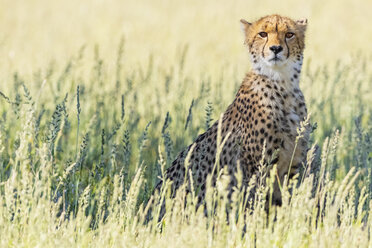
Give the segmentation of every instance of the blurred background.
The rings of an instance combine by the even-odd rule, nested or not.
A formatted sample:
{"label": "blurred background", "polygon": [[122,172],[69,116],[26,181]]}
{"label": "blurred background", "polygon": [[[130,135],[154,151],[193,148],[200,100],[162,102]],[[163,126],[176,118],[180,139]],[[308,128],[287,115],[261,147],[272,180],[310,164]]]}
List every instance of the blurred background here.
{"label": "blurred background", "polygon": [[148,59],[149,53],[154,54],[154,60],[160,60],[162,64],[172,64],[180,46],[188,45],[188,57],[192,58],[193,66],[202,72],[204,68],[218,68],[225,63],[234,63],[244,71],[249,64],[243,45],[243,38],[239,22],[241,18],[251,21],[265,15],[276,13],[296,19],[305,17],[309,20],[306,55],[316,63],[330,60],[347,59],[355,52],[370,53],[372,50],[372,30],[370,23],[371,0],[292,0],[280,1],[262,0],[258,1],[246,0],[207,0],[203,1],[193,0],[184,1],[164,0],[84,0],[78,1],[72,0],[56,1],[42,0],[1,0],[0,17],[0,64],[2,69],[20,71],[29,73],[53,61],[65,61],[83,45],[100,45],[101,53],[109,59],[115,57],[117,45],[122,35],[125,39],[125,47],[124,64],[129,65]]}

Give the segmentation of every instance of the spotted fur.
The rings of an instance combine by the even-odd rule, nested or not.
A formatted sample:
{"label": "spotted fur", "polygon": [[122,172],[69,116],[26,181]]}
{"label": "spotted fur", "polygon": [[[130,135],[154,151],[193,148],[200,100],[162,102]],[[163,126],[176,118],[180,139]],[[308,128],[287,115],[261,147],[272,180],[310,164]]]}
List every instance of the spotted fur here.
{"label": "spotted fur", "polygon": [[[264,150],[264,162],[268,165],[276,163],[278,170],[278,178],[282,182],[286,174],[294,175],[305,159],[308,142],[308,132],[305,132],[294,152],[297,133],[300,123],[308,116],[304,97],[299,87],[299,81],[303,57],[305,31],[307,20],[296,21],[277,15],[270,15],[262,18],[252,24],[241,19],[245,40],[253,66],[252,70],[246,75],[239,89],[233,102],[223,114],[222,125],[222,139],[229,135],[220,155],[219,163],[222,167],[227,166],[231,179],[229,194],[231,196],[232,189],[236,182],[234,175],[237,171],[238,160],[243,173],[243,183],[247,185],[253,175],[257,175]],[[194,185],[198,192],[199,202],[203,199],[205,195],[207,176],[212,173],[216,161],[218,121],[204,133],[198,136],[194,143],[180,153],[166,173],[166,178],[173,182],[173,193],[184,183],[185,171],[184,161],[193,144],[194,148],[190,157],[190,163]],[[280,192],[277,181],[274,191],[274,203],[280,204],[281,200]],[[276,54],[269,48],[275,46],[281,46],[283,50]],[[294,153],[291,170],[288,174],[290,162]],[[160,188],[162,183],[160,182],[156,188]],[[277,155],[273,157],[275,150]]]}

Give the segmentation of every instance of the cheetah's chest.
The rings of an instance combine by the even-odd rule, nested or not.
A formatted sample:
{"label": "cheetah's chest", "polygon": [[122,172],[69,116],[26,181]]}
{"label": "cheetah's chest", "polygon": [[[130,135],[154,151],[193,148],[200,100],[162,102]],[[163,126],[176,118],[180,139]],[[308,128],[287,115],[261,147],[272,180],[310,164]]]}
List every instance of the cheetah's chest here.
{"label": "cheetah's chest", "polygon": [[268,118],[273,120],[276,137],[281,140],[281,148],[289,153],[293,152],[297,135],[297,131],[301,121],[303,121],[307,114],[303,95],[299,88],[295,86],[293,87],[285,87],[277,81],[274,81],[269,83],[258,88],[263,93],[263,97],[259,99],[259,105],[265,106],[267,117]]}

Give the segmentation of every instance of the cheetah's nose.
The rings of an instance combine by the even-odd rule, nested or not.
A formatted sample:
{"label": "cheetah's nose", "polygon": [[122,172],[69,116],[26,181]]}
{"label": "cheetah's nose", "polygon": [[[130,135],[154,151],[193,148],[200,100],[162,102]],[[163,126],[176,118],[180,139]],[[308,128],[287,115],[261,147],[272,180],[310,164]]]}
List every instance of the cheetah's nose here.
{"label": "cheetah's nose", "polygon": [[282,51],[283,50],[282,46],[271,46],[269,49],[274,52],[275,56],[276,55]]}

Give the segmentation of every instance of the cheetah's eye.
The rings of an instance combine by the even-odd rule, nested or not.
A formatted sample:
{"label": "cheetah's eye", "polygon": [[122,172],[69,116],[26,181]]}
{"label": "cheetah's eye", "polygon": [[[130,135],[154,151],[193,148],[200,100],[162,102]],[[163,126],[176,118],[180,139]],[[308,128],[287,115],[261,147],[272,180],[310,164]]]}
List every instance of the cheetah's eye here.
{"label": "cheetah's eye", "polygon": [[289,33],[286,33],[285,37],[288,38],[288,39],[293,37],[294,35],[295,34],[291,32],[287,32]]}
{"label": "cheetah's eye", "polygon": [[267,33],[265,32],[261,32],[259,33],[260,37],[265,38],[267,37]]}

